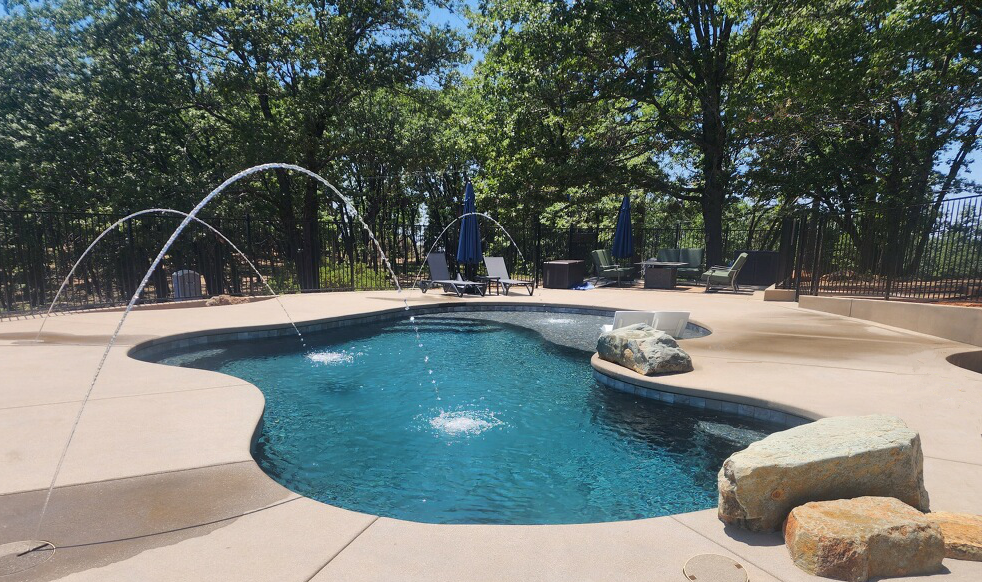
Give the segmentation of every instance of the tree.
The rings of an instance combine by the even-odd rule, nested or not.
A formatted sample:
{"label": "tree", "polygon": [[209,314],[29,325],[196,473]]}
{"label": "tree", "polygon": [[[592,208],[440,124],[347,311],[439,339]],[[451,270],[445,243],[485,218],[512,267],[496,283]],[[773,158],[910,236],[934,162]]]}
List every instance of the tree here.
{"label": "tree", "polygon": [[[705,230],[708,262],[719,263],[723,256],[723,218],[733,193],[731,182],[752,135],[757,45],[762,30],[771,22],[780,5],[773,2],[718,2],[712,1],[652,2],[593,0],[573,5],[525,0],[507,0],[489,3],[480,25],[490,46],[488,76],[498,92],[515,92],[516,108],[506,108],[507,115],[525,114],[515,128],[536,133],[526,136],[516,131],[515,140],[523,144],[545,143],[537,148],[543,171],[556,167],[563,176],[584,176],[579,184],[615,190],[625,187],[666,194],[699,204]],[[667,178],[666,165],[674,169],[675,179]],[[580,171],[567,173],[570,164]]]}
{"label": "tree", "polygon": [[[962,3],[939,0],[911,0],[858,3],[845,1],[804,3],[794,17],[783,19],[766,34],[762,45],[763,77],[770,107],[764,132],[768,137],[758,144],[754,164],[759,171],[770,167],[772,180],[825,208],[861,252],[861,268],[869,268],[875,260],[876,241],[890,233],[861,224],[862,219],[880,212],[896,217],[913,213],[917,223],[906,221],[918,239],[905,271],[919,263],[933,223],[946,196],[961,185],[959,178],[971,153],[979,148],[982,123],[982,74],[977,36],[982,23],[979,12]],[[900,209],[912,205],[926,205],[909,212]],[[782,174],[780,167],[794,170]]]}

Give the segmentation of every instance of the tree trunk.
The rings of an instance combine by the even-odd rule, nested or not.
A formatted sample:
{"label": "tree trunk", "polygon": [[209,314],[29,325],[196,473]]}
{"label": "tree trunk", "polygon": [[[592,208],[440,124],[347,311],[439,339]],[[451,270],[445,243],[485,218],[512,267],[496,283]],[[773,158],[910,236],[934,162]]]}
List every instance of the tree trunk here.
{"label": "tree trunk", "polygon": [[705,185],[700,200],[705,232],[707,266],[724,264],[723,231],[723,214],[728,178],[724,166],[724,157],[721,137],[722,127],[714,115],[713,120],[705,122],[703,128],[705,143],[703,148]]}

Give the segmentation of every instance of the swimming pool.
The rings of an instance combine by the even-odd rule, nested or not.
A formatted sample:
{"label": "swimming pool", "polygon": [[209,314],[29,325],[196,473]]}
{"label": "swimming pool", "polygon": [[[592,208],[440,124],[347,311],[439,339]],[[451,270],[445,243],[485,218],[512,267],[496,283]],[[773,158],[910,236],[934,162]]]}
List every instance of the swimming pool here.
{"label": "swimming pool", "polygon": [[260,466],[282,485],[311,498],[356,511],[429,523],[557,524],[625,520],[705,509],[716,504],[716,474],[727,455],[781,427],[714,413],[669,406],[604,388],[593,381],[588,350],[605,318],[571,313],[484,313],[427,315],[309,335],[304,350],[295,337],[210,344],[157,356],[161,363],[214,370],[247,380],[260,388],[266,397],[263,430],[253,453]]}

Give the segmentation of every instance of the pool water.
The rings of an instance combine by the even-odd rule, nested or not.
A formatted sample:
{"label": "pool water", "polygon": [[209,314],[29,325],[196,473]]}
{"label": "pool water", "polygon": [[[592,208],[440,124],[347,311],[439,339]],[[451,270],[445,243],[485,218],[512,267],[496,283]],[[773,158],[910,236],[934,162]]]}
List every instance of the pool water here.
{"label": "pool water", "polygon": [[420,522],[447,523],[557,524],[626,520],[705,509],[716,505],[716,475],[726,456],[777,429],[769,425],[681,407],[672,407],[602,387],[593,380],[588,351],[547,341],[549,326],[565,326],[596,337],[601,317],[528,315],[520,326],[489,314],[464,316],[433,315],[307,336],[308,348],[304,351],[295,337],[216,344],[167,355],[159,362],[214,370],[247,380],[259,387],[267,398],[263,429],[254,452],[259,465],[278,482],[300,494],[347,509]]}

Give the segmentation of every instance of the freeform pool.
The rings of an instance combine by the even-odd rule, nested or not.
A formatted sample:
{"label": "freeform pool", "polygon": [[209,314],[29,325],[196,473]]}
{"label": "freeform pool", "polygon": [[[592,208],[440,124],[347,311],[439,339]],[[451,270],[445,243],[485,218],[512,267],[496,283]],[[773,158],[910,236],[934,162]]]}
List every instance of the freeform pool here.
{"label": "freeform pool", "polygon": [[586,348],[607,318],[570,314],[504,312],[424,316],[305,336],[309,347],[304,351],[295,337],[211,344],[156,358],[162,363],[215,370],[247,380],[259,387],[267,398],[263,429],[253,454],[262,468],[282,485],[311,498],[356,511],[408,520],[437,523],[557,524],[625,520],[705,509],[716,503],[716,474],[726,456],[778,428],[754,421],[665,405],[607,389],[594,382]]}

